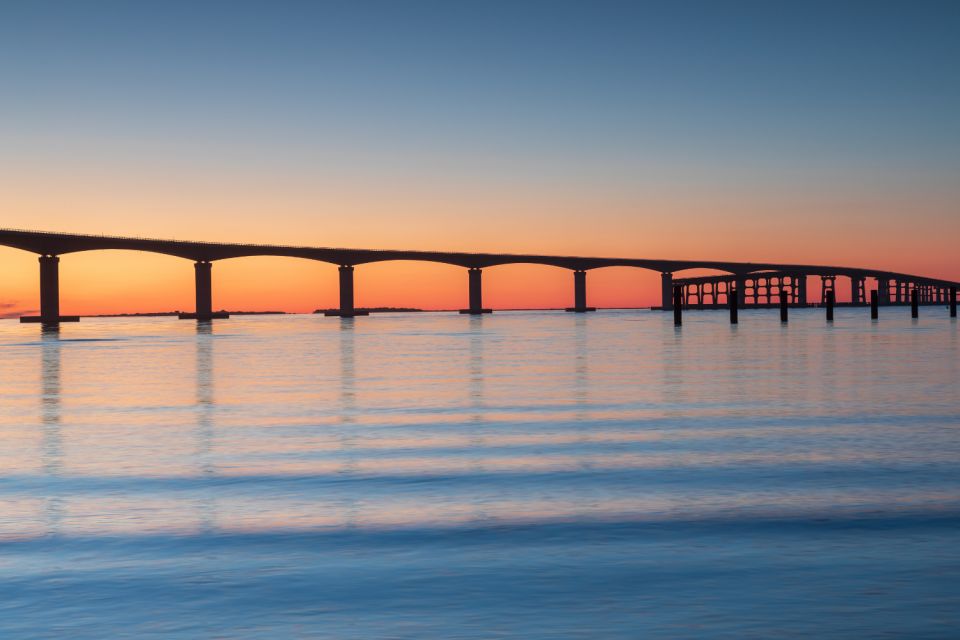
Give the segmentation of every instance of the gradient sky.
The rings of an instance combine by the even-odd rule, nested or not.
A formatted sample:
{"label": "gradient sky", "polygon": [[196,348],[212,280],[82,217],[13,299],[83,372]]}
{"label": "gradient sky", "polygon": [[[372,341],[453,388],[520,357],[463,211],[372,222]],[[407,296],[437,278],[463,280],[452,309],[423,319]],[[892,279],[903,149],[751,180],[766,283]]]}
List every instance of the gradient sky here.
{"label": "gradient sky", "polygon": [[[0,2],[0,226],[124,235],[342,246],[746,260],[846,264],[960,279],[960,2],[722,2],[370,2],[136,2]],[[66,255],[60,264],[65,314],[192,308],[192,265],[174,258],[122,252]],[[336,267],[289,259],[255,258],[219,262],[214,269],[215,307],[299,311],[336,305]],[[357,304],[457,308],[466,304],[466,272],[449,266],[389,263],[357,268]],[[542,267],[505,265],[485,272],[485,302],[493,307],[566,306],[573,294],[570,272]],[[588,284],[590,304],[635,306],[658,301],[659,275],[635,269],[591,271]],[[37,308],[36,256],[0,247],[0,314],[15,315]]]}

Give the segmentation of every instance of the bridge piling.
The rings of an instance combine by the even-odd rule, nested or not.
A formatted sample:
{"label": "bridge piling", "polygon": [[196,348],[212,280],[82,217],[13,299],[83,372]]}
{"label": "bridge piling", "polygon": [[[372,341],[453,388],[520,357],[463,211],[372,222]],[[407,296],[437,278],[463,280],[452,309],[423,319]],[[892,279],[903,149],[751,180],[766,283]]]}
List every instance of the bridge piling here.
{"label": "bridge piling", "polygon": [[854,306],[860,306],[866,303],[865,288],[865,281],[863,277],[855,276],[850,277],[851,285],[851,304]]}
{"label": "bridge piling", "polygon": [[683,293],[683,285],[675,285],[673,288],[673,304],[674,326],[682,326]]}
{"label": "bridge piling", "polygon": [[780,319],[781,323],[788,323],[788,295],[786,291],[781,289],[779,295],[779,299]]}
{"label": "bridge piling", "polygon": [[40,281],[40,316],[24,316],[19,319],[21,323],[41,323],[47,325],[59,324],[61,322],[79,322],[79,316],[61,316],[59,305],[59,257],[55,255],[41,255],[39,259]]}
{"label": "bridge piling", "polygon": [[482,269],[478,268],[468,268],[469,296],[468,300],[469,304],[468,308],[459,310],[461,314],[466,314],[475,315],[492,313],[492,309],[484,309],[482,302]]}
{"label": "bridge piling", "polygon": [[871,319],[876,321],[879,317],[879,304],[878,291],[875,289],[870,291],[871,313]]}
{"label": "bridge piling", "polygon": [[877,285],[879,297],[879,304],[886,306],[890,304],[890,280],[886,278],[877,278]]}
{"label": "bridge piling", "polygon": [[198,319],[204,318],[212,314],[212,263],[204,261],[195,263],[195,311]]}
{"label": "bridge piling", "polygon": [[325,311],[324,315],[330,317],[340,317],[349,318],[369,315],[369,312],[365,310],[356,310],[354,303],[354,265],[342,265],[338,267],[339,277],[339,308]]}
{"label": "bridge piling", "polygon": [[41,311],[40,317],[46,321],[54,321],[60,317],[59,302],[59,279],[58,268],[60,259],[56,256],[41,256],[39,260],[40,266],[40,289]]}
{"label": "bridge piling", "polygon": [[201,260],[194,263],[195,275],[195,313],[179,313],[179,319],[194,319],[200,321],[208,321],[214,319],[224,319],[230,316],[225,312],[213,312],[212,307],[212,262],[207,260]]}
{"label": "bridge piling", "polygon": [[728,302],[730,318],[730,324],[738,324],[738,312],[739,302],[738,298],[739,294],[739,289],[734,289],[729,291],[728,292]]}
{"label": "bridge piling", "polygon": [[919,297],[918,290],[915,285],[911,292],[910,298],[911,304],[911,317],[916,320],[919,316]]}
{"label": "bridge piling", "polygon": [[834,322],[835,290],[829,290],[825,292],[826,306],[826,318],[827,322]]}
{"label": "bridge piling", "polygon": [[569,312],[587,312],[597,310],[593,307],[586,306],[586,271],[581,269],[574,270],[574,306],[566,309]]}
{"label": "bridge piling", "polygon": [[738,307],[745,307],[746,303],[746,278],[743,276],[736,276],[734,282]]}
{"label": "bridge piling", "polygon": [[797,292],[797,304],[802,307],[806,307],[808,303],[807,286],[807,274],[801,274],[795,277],[798,279],[796,280],[798,289]]}
{"label": "bridge piling", "polygon": [[673,307],[673,275],[669,272],[661,272],[661,310],[671,310]]}

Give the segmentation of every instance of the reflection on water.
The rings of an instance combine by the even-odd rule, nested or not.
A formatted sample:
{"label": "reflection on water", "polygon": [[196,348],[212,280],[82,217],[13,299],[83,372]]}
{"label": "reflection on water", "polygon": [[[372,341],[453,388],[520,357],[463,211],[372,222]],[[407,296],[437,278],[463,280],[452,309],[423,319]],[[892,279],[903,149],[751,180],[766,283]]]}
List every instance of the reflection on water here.
{"label": "reflection on water", "polygon": [[[43,438],[42,450],[40,455],[43,472],[49,476],[59,476],[62,468],[61,403],[61,348],[59,327],[42,325],[41,332],[41,418]],[[64,512],[64,500],[59,494],[48,494],[45,498],[45,529],[50,536],[58,535]]]}
{"label": "reflection on water", "polygon": [[215,473],[213,456],[215,397],[214,398],[213,322],[197,322],[196,327],[196,375],[197,439],[196,455],[200,475],[211,475]]}
{"label": "reflection on water", "polygon": [[795,311],[785,327],[772,312],[742,311],[740,326],[730,327],[723,312],[690,313],[678,331],[668,314],[645,312],[378,315],[370,318],[248,317],[198,324],[157,319],[92,319],[55,331],[1,322],[0,525],[0,637],[102,637],[128,634],[138,637],[609,637],[950,636],[959,620],[953,594],[960,561],[960,415],[957,323],[926,307],[918,324],[891,312],[875,324],[856,309],[840,309],[832,327],[816,312]]}
{"label": "reflection on water", "polygon": [[[196,322],[196,361],[195,365],[196,375],[196,447],[195,456],[198,475],[211,477],[216,474],[214,450],[215,420],[214,369],[214,326],[212,322]],[[204,494],[197,499],[197,509],[199,516],[199,531],[210,533],[216,529],[216,501],[214,495]]]}
{"label": "reflection on water", "polygon": [[[338,323],[340,371],[339,381],[340,387],[340,399],[339,418],[341,427],[338,431],[337,442],[337,449],[343,453],[343,459],[339,466],[338,472],[349,476],[358,473],[360,469],[360,456],[355,452],[359,444],[357,431],[353,428],[356,421],[357,407],[355,344],[356,318],[340,318]],[[335,511],[341,515],[333,520],[340,522],[345,529],[352,529],[357,525],[360,502],[355,496],[346,495],[336,500]]]}

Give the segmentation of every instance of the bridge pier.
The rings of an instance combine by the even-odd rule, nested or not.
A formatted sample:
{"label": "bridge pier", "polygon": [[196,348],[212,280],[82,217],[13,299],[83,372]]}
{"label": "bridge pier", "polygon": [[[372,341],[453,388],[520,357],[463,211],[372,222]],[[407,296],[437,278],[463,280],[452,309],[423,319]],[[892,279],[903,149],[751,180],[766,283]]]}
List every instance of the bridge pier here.
{"label": "bridge pier", "polygon": [[795,276],[794,277],[797,288],[796,297],[796,304],[801,307],[805,307],[808,305],[807,282],[807,274],[800,274]]}
{"label": "bridge pier", "polygon": [[201,260],[194,263],[195,275],[195,313],[179,313],[179,319],[194,319],[200,321],[208,321],[214,319],[222,319],[229,318],[229,314],[223,311],[214,312],[212,308],[212,261]]}
{"label": "bridge pier", "polygon": [[482,299],[482,268],[468,268],[469,296],[468,300],[469,304],[468,308],[459,310],[461,314],[479,315],[492,313],[492,309],[487,309],[483,308]]}
{"label": "bridge pier", "polygon": [[24,323],[58,324],[62,322],[79,322],[79,316],[61,316],[59,306],[59,276],[58,271],[59,257],[55,255],[43,255],[39,257],[40,283],[40,316],[22,316],[19,322]]}
{"label": "bridge pier", "polygon": [[574,271],[574,306],[565,310],[569,312],[585,312],[596,311],[595,307],[588,307],[586,304],[586,270],[578,269]]}
{"label": "bridge pier", "polygon": [[673,276],[671,272],[663,272],[661,275],[661,310],[671,310],[673,307]]}
{"label": "bridge pier", "polygon": [[685,305],[684,294],[684,285],[675,285],[673,291],[673,305],[674,326],[682,326],[682,312]]}
{"label": "bridge pier", "polygon": [[355,309],[354,302],[354,266],[350,265],[341,265],[338,270],[339,272],[339,308],[325,311],[324,315],[330,317],[345,317],[349,318],[359,316],[365,316],[369,315],[369,311]]}
{"label": "bridge pier", "polygon": [[860,306],[864,304],[866,300],[865,281],[863,277],[859,276],[851,276],[851,303],[855,306]]}
{"label": "bridge pier", "polygon": [[878,303],[881,305],[886,306],[890,304],[890,280],[885,278],[877,278],[877,288],[879,299]]}
{"label": "bridge pier", "polygon": [[734,285],[737,299],[736,302],[739,307],[744,307],[746,302],[746,278],[743,276],[738,276],[735,278]]}
{"label": "bridge pier", "polygon": [[821,276],[821,304],[827,304],[829,294],[833,293],[833,302],[836,303],[836,293],[835,280],[836,276]]}

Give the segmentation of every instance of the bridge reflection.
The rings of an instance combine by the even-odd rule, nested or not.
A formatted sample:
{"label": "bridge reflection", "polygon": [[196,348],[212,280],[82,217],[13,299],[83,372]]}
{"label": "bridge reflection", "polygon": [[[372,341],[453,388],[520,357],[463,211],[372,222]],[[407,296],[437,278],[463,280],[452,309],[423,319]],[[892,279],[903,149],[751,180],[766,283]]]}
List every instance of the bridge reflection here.
{"label": "bridge reflection", "polygon": [[[41,365],[41,410],[42,434],[41,457],[43,474],[49,477],[59,477],[63,471],[63,447],[61,407],[62,356],[59,329],[56,325],[44,327],[42,332]],[[47,534],[52,536],[60,533],[65,509],[65,498],[57,492],[45,497],[44,518],[47,524]]]}

